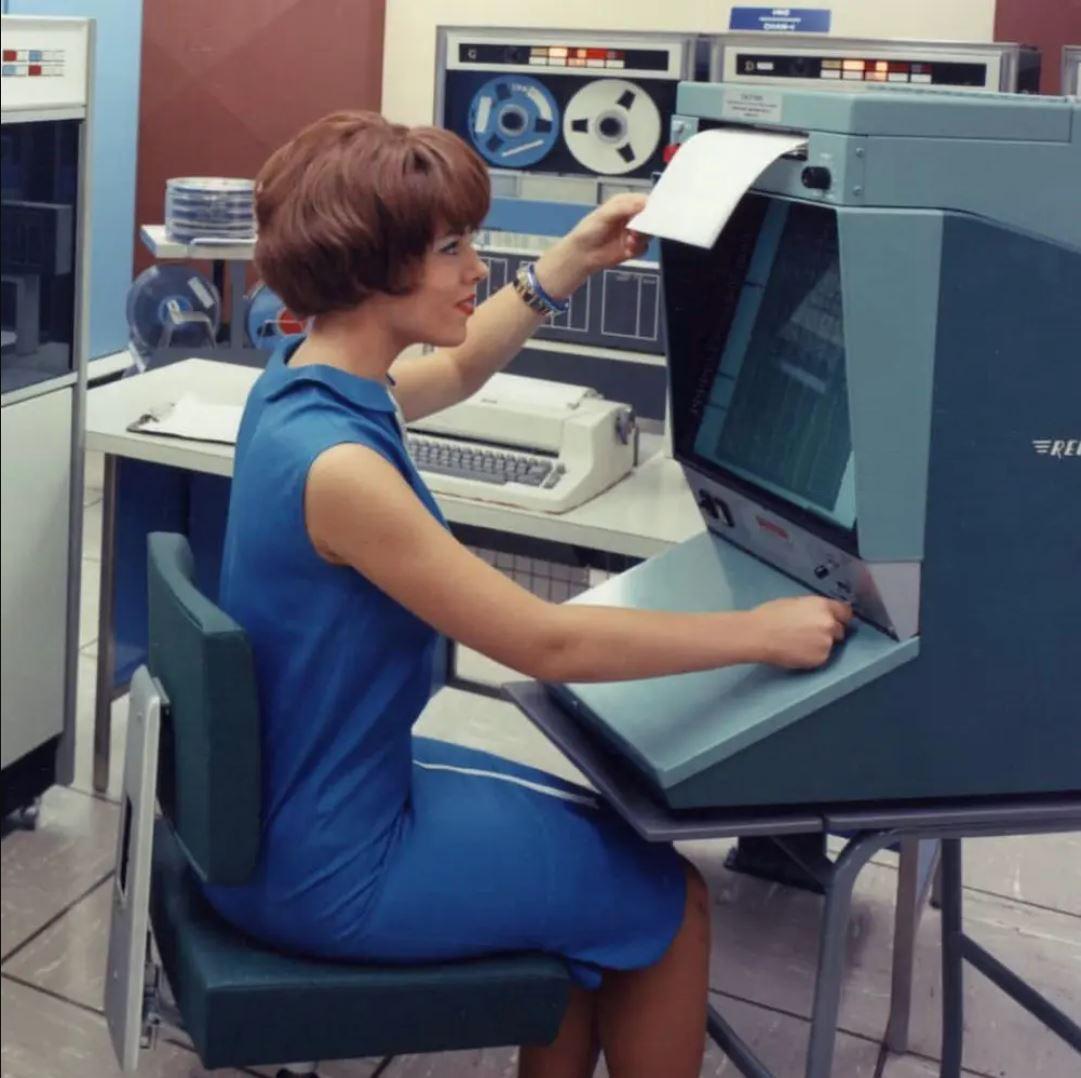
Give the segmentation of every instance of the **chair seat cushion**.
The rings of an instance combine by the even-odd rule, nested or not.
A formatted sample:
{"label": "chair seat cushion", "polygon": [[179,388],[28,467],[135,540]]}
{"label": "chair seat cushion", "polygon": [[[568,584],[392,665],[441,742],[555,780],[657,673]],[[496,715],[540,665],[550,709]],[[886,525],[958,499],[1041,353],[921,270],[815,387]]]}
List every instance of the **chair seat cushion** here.
{"label": "chair seat cushion", "polygon": [[303,958],[278,952],[232,928],[210,907],[168,825],[159,819],[155,831],[151,902],[152,927],[164,969],[187,1030],[206,1068],[280,1063],[298,1059],[327,1060],[505,1045],[551,1042],[556,1034],[569,998],[570,976],[561,958],[540,954],[516,954],[482,959],[409,966],[358,965]]}

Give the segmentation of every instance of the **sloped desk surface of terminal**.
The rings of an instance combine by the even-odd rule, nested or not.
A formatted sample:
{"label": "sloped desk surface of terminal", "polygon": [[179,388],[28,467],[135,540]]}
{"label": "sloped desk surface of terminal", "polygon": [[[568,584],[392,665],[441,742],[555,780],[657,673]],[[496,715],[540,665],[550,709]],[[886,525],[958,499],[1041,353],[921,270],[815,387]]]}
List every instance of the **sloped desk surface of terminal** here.
{"label": "sloped desk surface of terminal", "polygon": [[[628,756],[660,789],[666,789],[722,761],[917,656],[919,638],[899,642],[866,622],[854,622],[852,631],[823,667],[810,671],[792,671],[761,664],[743,664],[700,672],[632,681],[552,686],[555,696]],[[773,599],[813,594],[809,589],[725,541],[705,533],[597,587],[574,601],[596,605],[679,611],[746,610]]]}

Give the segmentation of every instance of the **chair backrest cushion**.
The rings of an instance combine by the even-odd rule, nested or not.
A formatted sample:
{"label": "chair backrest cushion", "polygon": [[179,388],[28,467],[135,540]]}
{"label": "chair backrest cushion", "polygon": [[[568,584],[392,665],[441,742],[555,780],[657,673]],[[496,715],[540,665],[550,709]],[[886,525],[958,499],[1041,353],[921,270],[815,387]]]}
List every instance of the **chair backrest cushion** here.
{"label": "chair backrest cushion", "polygon": [[161,806],[195,871],[208,883],[239,884],[249,878],[258,860],[261,825],[261,761],[258,701],[251,648],[241,628],[195,588],[192,551],[183,535],[156,532],[148,537],[149,669],[164,689],[169,705],[162,717],[158,791]]}

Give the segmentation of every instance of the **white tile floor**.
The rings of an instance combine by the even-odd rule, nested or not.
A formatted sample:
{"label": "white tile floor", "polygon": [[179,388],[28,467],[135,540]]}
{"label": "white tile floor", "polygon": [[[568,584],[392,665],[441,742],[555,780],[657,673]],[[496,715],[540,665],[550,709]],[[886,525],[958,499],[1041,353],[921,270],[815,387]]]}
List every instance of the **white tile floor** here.
{"label": "white tile floor", "polygon": [[[91,459],[87,471],[87,537],[79,678],[79,742],[76,781],[71,788],[53,788],[44,800],[38,831],[10,833],[0,845],[0,978],[2,982],[2,1078],[107,1078],[117,1074],[101,1009],[119,778],[125,724],[124,701],[114,707],[112,780],[106,797],[94,796],[89,778],[94,668],[100,519],[100,459]],[[819,898],[731,873],[722,866],[726,843],[690,843],[681,848],[708,877],[713,905],[712,1000],[780,1078],[802,1074],[814,973]],[[966,842],[966,930],[1076,1018],[1081,1016],[1081,835]],[[929,910],[919,933],[910,1054],[895,1058],[879,1045],[887,1013],[896,859],[883,853],[860,876],[850,929],[834,1074],[840,1078],[929,1078],[938,1073],[939,1007],[937,914]],[[987,1078],[1079,1078],[1081,1059],[972,970],[966,974],[966,1073]],[[481,747],[580,780],[575,771],[509,704],[446,689],[431,702],[417,731]],[[319,1069],[324,1078],[507,1078],[514,1074],[515,1051],[507,1049],[326,1064]],[[205,1075],[195,1055],[179,1034],[144,1056],[139,1074],[154,1078]],[[711,1046],[701,1074],[734,1078],[734,1067]],[[499,676],[483,659],[465,657],[462,671],[472,676]],[[260,1069],[226,1073],[273,1074],[273,1069]]]}

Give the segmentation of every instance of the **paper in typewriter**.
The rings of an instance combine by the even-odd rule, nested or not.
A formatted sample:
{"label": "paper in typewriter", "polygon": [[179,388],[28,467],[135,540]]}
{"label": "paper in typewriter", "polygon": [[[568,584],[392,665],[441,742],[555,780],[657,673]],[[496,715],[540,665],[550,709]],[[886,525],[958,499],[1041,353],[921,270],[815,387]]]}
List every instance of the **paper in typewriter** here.
{"label": "paper in typewriter", "polygon": [[650,194],[645,210],[630,220],[628,228],[648,235],[665,238],[704,248],[711,248],[737,204],[766,168],[780,157],[807,145],[803,136],[724,127],[700,132],[683,144],[668,165]]}

